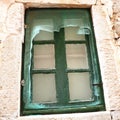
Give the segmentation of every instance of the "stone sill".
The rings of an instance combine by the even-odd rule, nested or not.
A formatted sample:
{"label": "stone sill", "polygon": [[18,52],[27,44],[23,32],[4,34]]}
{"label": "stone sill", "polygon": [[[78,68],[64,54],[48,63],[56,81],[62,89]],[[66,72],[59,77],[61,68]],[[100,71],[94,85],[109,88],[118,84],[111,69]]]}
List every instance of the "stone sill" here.
{"label": "stone sill", "polygon": [[18,120],[111,120],[111,117],[110,112],[106,111],[102,112],[96,112],[82,113],[78,113],[64,114],[49,115],[37,115],[23,116],[19,117]]}

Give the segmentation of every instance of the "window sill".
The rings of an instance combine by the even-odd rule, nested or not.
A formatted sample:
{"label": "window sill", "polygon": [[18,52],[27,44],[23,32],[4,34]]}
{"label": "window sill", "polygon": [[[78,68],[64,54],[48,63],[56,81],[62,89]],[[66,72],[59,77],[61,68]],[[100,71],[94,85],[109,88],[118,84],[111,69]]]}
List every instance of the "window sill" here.
{"label": "window sill", "polygon": [[64,114],[49,115],[37,115],[23,116],[19,117],[18,120],[43,120],[41,119],[48,120],[80,120],[78,119],[82,120],[86,120],[84,119],[89,120],[87,119],[92,120],[90,119],[97,120],[103,120],[101,119],[106,120],[111,120],[111,116],[109,111],[104,111],[102,112],[96,112],[82,113],[78,113]]}

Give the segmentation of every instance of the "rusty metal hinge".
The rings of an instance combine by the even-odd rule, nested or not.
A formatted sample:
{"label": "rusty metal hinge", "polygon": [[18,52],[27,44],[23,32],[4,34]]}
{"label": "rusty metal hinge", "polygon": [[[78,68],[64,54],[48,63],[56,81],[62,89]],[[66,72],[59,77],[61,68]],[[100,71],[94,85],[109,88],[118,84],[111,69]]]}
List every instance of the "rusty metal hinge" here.
{"label": "rusty metal hinge", "polygon": [[28,26],[26,23],[24,26],[25,29],[29,27]]}
{"label": "rusty metal hinge", "polygon": [[24,86],[25,85],[25,81],[23,80],[21,80],[21,86]]}

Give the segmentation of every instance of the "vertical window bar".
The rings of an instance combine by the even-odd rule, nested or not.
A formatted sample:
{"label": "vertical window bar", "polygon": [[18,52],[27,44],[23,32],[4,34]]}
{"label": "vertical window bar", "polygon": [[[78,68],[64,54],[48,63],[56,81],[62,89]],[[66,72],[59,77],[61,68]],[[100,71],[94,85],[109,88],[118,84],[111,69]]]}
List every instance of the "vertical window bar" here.
{"label": "vertical window bar", "polygon": [[[87,51],[88,55],[87,53],[88,57],[88,62],[90,73],[89,71],[90,75],[90,85],[93,93],[94,91],[93,90],[93,86],[92,86],[94,78],[93,71],[92,65],[93,67],[94,65],[92,61],[92,55],[90,49],[91,51],[90,46],[89,35],[85,35],[86,43]],[[93,94],[92,92],[92,97],[94,97]]]}
{"label": "vertical window bar", "polygon": [[66,69],[67,68],[66,61],[65,45],[64,38],[64,29],[62,29],[58,32],[55,32],[54,36],[55,40],[55,50],[56,66],[56,83],[57,97],[58,101],[60,104],[64,104],[68,103],[69,99],[69,92],[68,83],[68,79]]}

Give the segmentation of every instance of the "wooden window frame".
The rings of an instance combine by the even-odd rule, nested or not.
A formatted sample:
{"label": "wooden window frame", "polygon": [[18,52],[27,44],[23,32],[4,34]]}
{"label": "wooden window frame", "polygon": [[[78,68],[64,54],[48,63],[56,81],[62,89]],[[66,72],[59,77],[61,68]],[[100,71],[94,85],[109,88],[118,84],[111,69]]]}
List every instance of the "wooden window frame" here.
{"label": "wooden window frame", "polygon": [[[64,29],[63,30],[62,28],[60,32],[55,32],[54,38],[57,39],[61,37],[62,42],[57,41],[32,41],[31,38],[30,34],[31,30],[29,27],[30,23],[30,12],[33,11],[39,12],[40,11],[44,12],[47,9],[30,9],[26,10],[26,21],[25,21],[28,27],[26,29],[24,50],[23,60],[24,58],[23,65],[23,78],[25,82],[24,86],[22,86],[21,114],[23,115],[36,114],[44,114],[63,113],[83,112],[98,111],[100,111],[105,110],[104,99],[102,87],[102,82],[100,73],[99,62],[97,54],[97,51],[95,39],[93,30],[92,21],[90,14],[90,10],[88,9],[67,9],[68,10],[72,13],[73,10],[77,10],[82,12],[83,14],[82,15],[86,14],[89,16],[89,20],[90,28],[91,28],[90,35],[85,35],[85,37],[86,41],[64,41],[64,37],[62,32]],[[61,53],[63,56],[65,60],[66,56],[64,52],[65,50],[65,44],[85,44],[87,48],[89,64],[90,69],[67,70],[67,74],[69,72],[80,72],[78,73],[86,72],[90,72],[91,76],[91,80],[90,80],[92,87],[93,96],[93,100],[89,101],[84,101],[72,103],[67,104],[69,97],[67,93],[68,92],[68,87],[64,87],[67,88],[63,90],[61,89],[60,91],[60,85],[62,84],[63,86],[67,84],[67,80],[65,68],[66,68],[66,63],[64,62],[61,67],[61,65],[57,63],[57,68],[62,69],[64,68],[63,73],[62,71],[61,76],[55,69],[47,70],[34,70],[32,69],[33,57],[33,46],[35,45],[39,45],[39,44],[43,45],[44,44],[55,44],[55,53],[56,51],[55,56],[56,63],[59,62],[59,52],[63,52]],[[32,88],[31,89],[32,79],[32,74],[46,73],[48,74],[55,73],[56,71],[57,83],[57,94],[62,94],[62,96],[58,98],[58,103],[60,104],[49,103],[51,104],[42,104],[32,103],[32,96],[31,92]],[[60,76],[64,77],[65,81],[63,82],[62,83],[59,79]],[[63,46],[62,48],[63,50],[58,49],[59,46]],[[56,10],[63,10],[61,11],[67,10],[65,9],[58,9]],[[55,9],[50,9],[51,12],[55,10],[57,9]],[[30,65],[26,65],[29,63],[30,61]],[[62,93],[66,93],[67,94],[64,94]]]}

